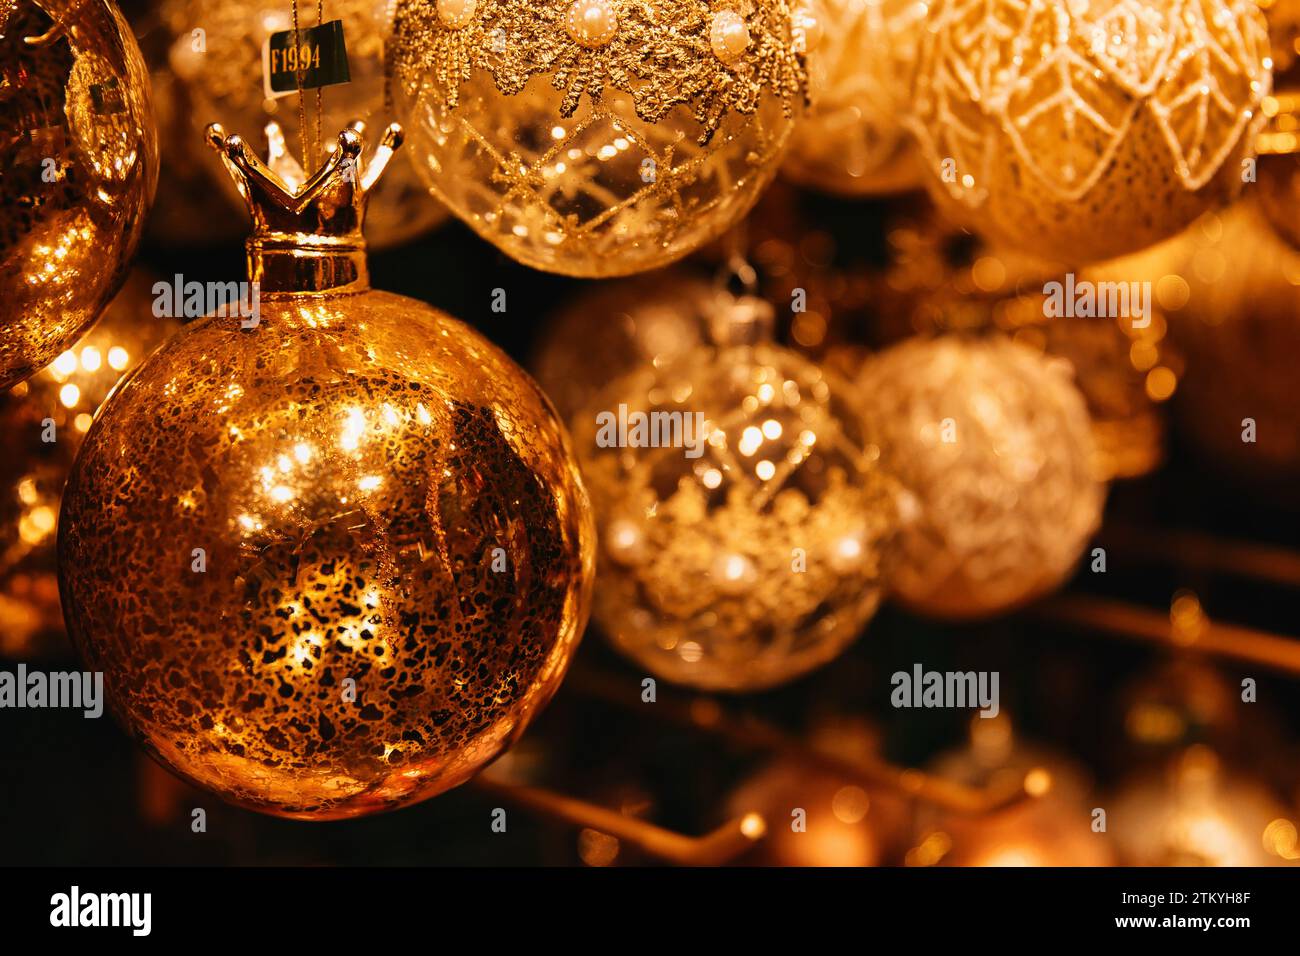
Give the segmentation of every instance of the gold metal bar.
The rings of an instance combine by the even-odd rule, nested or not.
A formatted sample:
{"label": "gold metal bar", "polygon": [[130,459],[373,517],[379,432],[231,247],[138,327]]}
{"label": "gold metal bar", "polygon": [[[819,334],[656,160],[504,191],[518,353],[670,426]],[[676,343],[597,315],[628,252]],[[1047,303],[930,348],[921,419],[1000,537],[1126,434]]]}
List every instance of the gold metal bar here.
{"label": "gold metal bar", "polygon": [[1236,575],[1290,587],[1300,587],[1300,553],[1289,549],[1219,538],[1196,531],[1170,531],[1158,529],[1120,527],[1103,531],[1099,542],[1107,551],[1123,558],[1129,556],[1227,575]]}
{"label": "gold metal bar", "polygon": [[1268,668],[1300,676],[1300,640],[1266,631],[1234,624],[1209,622],[1193,637],[1179,640],[1168,613],[1113,600],[1073,595],[1062,595],[1041,603],[1025,612],[1035,616],[1127,639],[1176,647],[1194,648],[1213,655],[1258,664]]}
{"label": "gold metal bar", "polygon": [[1004,789],[988,790],[972,787],[873,757],[849,760],[820,750],[774,725],[750,715],[731,715],[712,697],[698,697],[690,701],[667,698],[661,688],[654,704],[641,704],[639,689],[608,675],[576,669],[566,679],[566,688],[626,709],[630,709],[714,735],[740,749],[758,750],[779,754],[807,766],[869,786],[882,787],[958,813],[974,815],[990,814],[1030,798],[1021,781]]}
{"label": "gold metal bar", "polygon": [[662,828],[641,819],[543,788],[509,782],[488,771],[474,779],[477,788],[550,819],[599,831],[636,847],[653,856],[679,865],[696,866],[714,866],[727,863],[750,849],[766,833],[766,822],[760,814],[752,812],[733,819],[715,830],[700,837],[692,837]]}

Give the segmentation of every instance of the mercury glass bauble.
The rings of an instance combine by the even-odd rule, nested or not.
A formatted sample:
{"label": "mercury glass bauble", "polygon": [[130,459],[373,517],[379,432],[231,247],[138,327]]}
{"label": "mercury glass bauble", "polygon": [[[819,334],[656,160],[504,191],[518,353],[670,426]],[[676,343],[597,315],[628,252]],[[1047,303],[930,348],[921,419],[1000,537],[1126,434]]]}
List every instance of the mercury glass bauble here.
{"label": "mercury glass bauble", "polygon": [[904,341],[867,362],[859,377],[868,434],[879,446],[880,457],[909,493],[899,564],[889,580],[894,595],[918,612],[941,617],[972,618],[1001,613],[1059,586],[1070,574],[1100,520],[1106,489],[1094,476],[1095,449],[1084,400],[1072,383],[1069,366],[1002,339],[978,340],[949,336]]}
{"label": "mercury glass bauble", "polygon": [[115,6],[106,0],[14,0],[0,5],[0,309],[0,390],[43,369],[87,330],[119,288],[141,234],[158,176],[158,155],[147,70],[132,33]]}
{"label": "mercury glass bauble", "polygon": [[[419,301],[369,289],[361,229],[365,193],[379,172],[355,170],[363,140],[354,128],[339,135],[335,153],[308,188],[291,189],[239,140],[209,131],[249,198],[255,228],[248,242],[250,274],[262,283],[258,322],[212,315],[188,327],[139,368],[106,403],[89,431],[65,493],[60,523],[60,578],[69,631],[90,669],[103,671],[110,704],[128,729],[154,755],[184,777],[240,805],[283,816],[318,819],[351,817],[411,804],[462,783],[505,750],[557,689],[581,635],[589,606],[594,546],[590,511],[564,428],[533,381],[478,332]],[[392,126],[374,154],[381,167],[400,135]]]}
{"label": "mercury glass bauble", "polygon": [[[665,368],[643,367],[610,384],[571,424],[597,515],[601,545],[595,618],[618,649],[655,675],[701,688],[737,691],[759,689],[792,680],[834,657],[859,635],[882,597],[884,568],[895,529],[894,489],[869,450],[848,385],[802,357],[763,338],[747,342],[749,321],[771,322],[764,303],[744,298],[714,324],[717,347],[695,350]],[[677,422],[681,443],[657,428]],[[637,420],[650,423],[637,437]]]}

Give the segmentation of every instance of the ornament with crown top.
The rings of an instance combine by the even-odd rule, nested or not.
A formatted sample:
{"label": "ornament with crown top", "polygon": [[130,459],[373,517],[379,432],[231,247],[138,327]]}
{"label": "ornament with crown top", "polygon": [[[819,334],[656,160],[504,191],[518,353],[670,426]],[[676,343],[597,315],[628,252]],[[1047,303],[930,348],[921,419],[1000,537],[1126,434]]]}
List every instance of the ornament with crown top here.
{"label": "ornament with crown top", "polygon": [[369,288],[361,229],[367,195],[400,140],[400,128],[389,126],[368,166],[362,167],[363,128],[345,128],[322,168],[306,177],[283,154],[275,127],[270,165],[258,160],[241,139],[212,126],[207,136],[235,177],[253,216],[247,247],[250,278],[261,290],[254,319],[214,314],[189,326],[135,371],[106,403],[90,428],[65,492],[59,527],[60,578],[68,629],[89,668],[104,672],[109,701],[121,721],[149,752],[178,774],[238,804],[271,814],[310,819],[353,817],[417,802],[463,782],[506,749],[556,690],[586,623],[593,566],[593,523],[564,429],[535,384],[497,348],[465,325],[420,302]]}

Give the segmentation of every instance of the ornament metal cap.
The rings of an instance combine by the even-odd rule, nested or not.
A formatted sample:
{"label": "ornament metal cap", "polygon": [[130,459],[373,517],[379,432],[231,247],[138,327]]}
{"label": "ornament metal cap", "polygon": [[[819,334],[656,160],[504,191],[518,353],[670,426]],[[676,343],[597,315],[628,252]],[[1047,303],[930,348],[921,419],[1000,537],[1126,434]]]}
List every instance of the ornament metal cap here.
{"label": "ornament metal cap", "polygon": [[221,124],[209,124],[204,135],[209,146],[219,152],[247,205],[252,219],[252,232],[246,243],[249,277],[264,295],[311,295],[357,293],[369,289],[363,226],[368,195],[404,138],[401,126],[395,123],[388,125],[376,150],[363,171],[359,160],[364,148],[364,123],[355,120],[342,130],[324,162],[309,178],[288,151],[278,123],[267,124],[268,160],[264,164],[238,134],[227,135]]}

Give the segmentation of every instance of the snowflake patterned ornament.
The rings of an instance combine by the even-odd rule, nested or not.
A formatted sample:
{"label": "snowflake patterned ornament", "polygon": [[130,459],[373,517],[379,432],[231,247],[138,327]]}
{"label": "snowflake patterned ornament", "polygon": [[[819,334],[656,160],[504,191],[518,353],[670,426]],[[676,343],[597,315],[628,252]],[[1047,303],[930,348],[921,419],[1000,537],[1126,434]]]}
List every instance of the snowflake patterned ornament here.
{"label": "snowflake patterned ornament", "polygon": [[950,213],[992,239],[1077,265],[1140,249],[1171,234],[1238,191],[1272,81],[1265,19],[1251,0],[936,0],[919,58],[914,112],[907,120],[921,144],[932,190]]}
{"label": "snowflake patterned ornament", "polygon": [[389,88],[397,114],[410,132],[411,152],[432,193],[481,235],[516,259],[535,268],[576,276],[599,277],[630,274],[669,264],[714,238],[745,215],[774,174],[805,95],[804,35],[795,29],[790,0],[398,0],[389,55]]}

